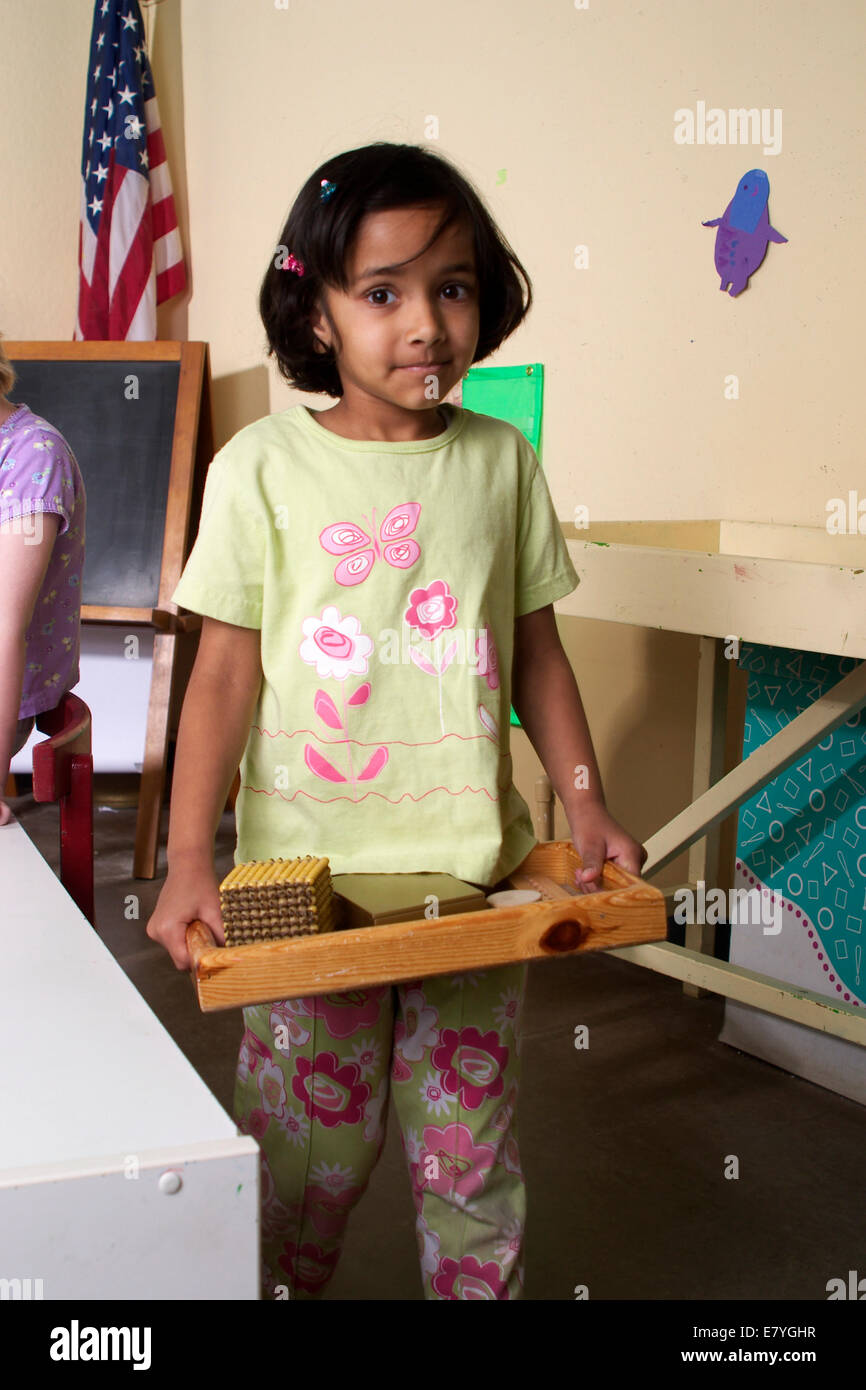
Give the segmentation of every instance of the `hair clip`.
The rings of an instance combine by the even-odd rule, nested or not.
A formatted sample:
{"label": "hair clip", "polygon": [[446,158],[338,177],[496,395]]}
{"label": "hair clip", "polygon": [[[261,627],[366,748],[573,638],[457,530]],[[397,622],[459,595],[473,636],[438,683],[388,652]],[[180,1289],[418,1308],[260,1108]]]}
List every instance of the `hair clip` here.
{"label": "hair clip", "polygon": [[304,275],[304,265],[291,253],[289,253],[287,259],[280,269],[292,271],[300,277]]}
{"label": "hair clip", "polygon": [[337,185],[326,179],[321,179],[321,187],[320,198],[323,203],[327,202],[336,189]]}

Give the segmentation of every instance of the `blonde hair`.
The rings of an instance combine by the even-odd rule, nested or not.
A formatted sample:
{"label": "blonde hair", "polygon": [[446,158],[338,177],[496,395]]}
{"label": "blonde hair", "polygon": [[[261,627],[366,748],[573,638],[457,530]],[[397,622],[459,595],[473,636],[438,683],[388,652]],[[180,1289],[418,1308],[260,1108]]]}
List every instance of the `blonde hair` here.
{"label": "blonde hair", "polygon": [[13,387],[16,379],[16,374],[12,365],[9,361],[2,346],[2,341],[0,341],[0,397],[6,397]]}

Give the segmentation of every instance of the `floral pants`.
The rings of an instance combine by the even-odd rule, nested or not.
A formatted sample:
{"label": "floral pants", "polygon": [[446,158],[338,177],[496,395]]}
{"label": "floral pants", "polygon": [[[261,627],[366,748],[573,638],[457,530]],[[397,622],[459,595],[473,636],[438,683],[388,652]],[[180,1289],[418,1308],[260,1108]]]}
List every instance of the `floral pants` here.
{"label": "floral pants", "polygon": [[246,1007],[235,1091],[235,1114],[240,1130],[256,1138],[261,1150],[262,1285],[264,1298],[310,1298],[321,1294],[337,1266],[349,1213],[364,1193],[384,1144],[390,1078],[417,1213],[416,1230],[424,1295],[428,1299],[513,1299],[522,1297],[525,1193],[518,1152],[516,1114],[520,1060],[520,1022],[528,967],[522,962],[479,972]]}

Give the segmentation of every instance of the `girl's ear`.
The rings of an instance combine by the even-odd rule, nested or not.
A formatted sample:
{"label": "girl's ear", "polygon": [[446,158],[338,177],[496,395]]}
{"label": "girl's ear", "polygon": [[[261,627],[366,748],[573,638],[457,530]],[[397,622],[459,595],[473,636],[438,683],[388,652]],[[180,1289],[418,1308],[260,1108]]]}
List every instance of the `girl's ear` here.
{"label": "girl's ear", "polygon": [[314,308],[310,314],[310,327],[313,331],[313,335],[317,340],[313,346],[314,352],[321,353],[335,352],[335,343],[339,341],[335,328],[328,313],[328,303],[322,300],[321,292]]}
{"label": "girl's ear", "polygon": [[315,339],[314,346],[314,351],[318,353],[325,353],[331,350],[332,344],[331,328],[321,307],[318,304],[309,317],[310,325]]}

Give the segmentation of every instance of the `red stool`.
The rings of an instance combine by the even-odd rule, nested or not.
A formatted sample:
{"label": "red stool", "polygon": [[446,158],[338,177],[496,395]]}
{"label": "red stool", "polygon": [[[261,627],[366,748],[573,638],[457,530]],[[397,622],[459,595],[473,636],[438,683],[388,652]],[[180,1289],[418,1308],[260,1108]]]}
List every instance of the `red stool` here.
{"label": "red stool", "polygon": [[50,737],[33,747],[33,797],[38,802],[60,802],[60,878],[63,885],[90,923],[94,925],[93,804],[93,761],[91,753],[91,713],[85,702],[67,691],[56,708],[36,717],[36,728]]}

